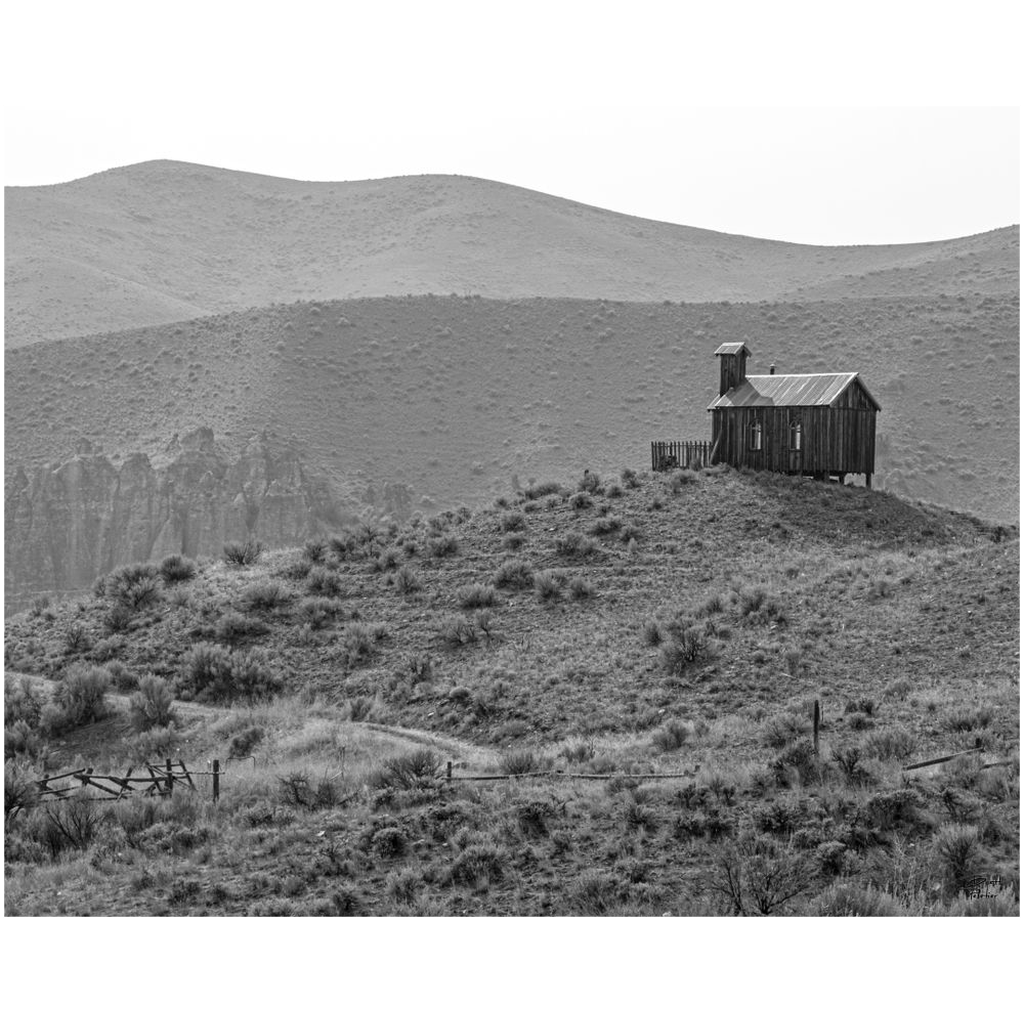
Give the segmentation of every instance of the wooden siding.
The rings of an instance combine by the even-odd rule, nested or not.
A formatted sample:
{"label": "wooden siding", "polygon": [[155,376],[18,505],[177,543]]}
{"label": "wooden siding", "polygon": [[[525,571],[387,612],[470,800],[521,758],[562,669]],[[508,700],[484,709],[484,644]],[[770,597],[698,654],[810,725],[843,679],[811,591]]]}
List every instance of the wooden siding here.
{"label": "wooden siding", "polygon": [[[875,429],[876,413],[874,408],[859,406],[860,399],[855,392],[849,399],[853,406],[759,407],[724,408],[712,410],[712,443],[717,445],[715,460],[735,466],[777,472],[798,472],[808,474],[870,474],[874,472]],[[790,424],[798,419],[802,427],[802,444],[799,453],[790,449]],[[761,450],[750,450],[751,426],[756,419],[761,425]],[[846,400],[846,393],[837,401]]]}
{"label": "wooden siding", "polygon": [[874,411],[875,407],[871,400],[858,380],[854,380],[832,404],[834,407],[853,408]]}

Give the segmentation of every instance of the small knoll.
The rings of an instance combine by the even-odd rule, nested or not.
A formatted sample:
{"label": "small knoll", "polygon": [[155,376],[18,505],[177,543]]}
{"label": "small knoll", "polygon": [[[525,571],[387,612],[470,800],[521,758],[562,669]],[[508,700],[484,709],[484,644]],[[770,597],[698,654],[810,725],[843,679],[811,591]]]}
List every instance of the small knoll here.
{"label": "small knoll", "polygon": [[[74,662],[118,658],[138,672],[154,671],[171,679],[187,699],[197,687],[181,675],[184,653],[201,642],[218,642],[238,650],[258,649],[286,687],[336,702],[372,705],[380,722],[435,729],[490,744],[526,735],[559,738],[580,730],[640,728],[649,715],[691,713],[696,706],[738,710],[751,695],[797,696],[811,678],[821,685],[841,678],[849,691],[868,686],[881,675],[936,673],[968,643],[967,670],[998,673],[1015,651],[1017,550],[1012,530],[861,489],[730,471],[725,467],[577,494],[573,488],[544,487],[490,511],[450,513],[388,529],[367,525],[302,550],[269,554],[249,568],[207,562],[194,579],[166,585],[153,603],[112,627],[110,596],[17,616],[8,622],[7,664],[17,671],[60,677]],[[664,635],[682,617],[707,625],[720,654],[706,665],[696,662],[685,686],[668,679],[640,626],[660,621]],[[972,639],[953,623],[969,607]],[[82,647],[69,652],[66,637],[73,622]]]}

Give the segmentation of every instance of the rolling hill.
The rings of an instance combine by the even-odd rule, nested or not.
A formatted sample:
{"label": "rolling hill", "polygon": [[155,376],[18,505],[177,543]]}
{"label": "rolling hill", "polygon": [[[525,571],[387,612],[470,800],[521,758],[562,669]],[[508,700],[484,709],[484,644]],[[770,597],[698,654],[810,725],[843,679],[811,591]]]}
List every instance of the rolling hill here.
{"label": "rolling hill", "polygon": [[447,175],[423,175],[355,182],[302,182],[170,161],[155,161],[111,170],[65,184],[5,189],[6,345],[169,322],[190,316],[298,300],[454,292],[497,298],[560,297],[699,302],[955,294],[998,295],[1018,292],[1019,230],[1010,227],[962,239],[903,245],[828,247],[770,241],[647,220],[492,181]]}

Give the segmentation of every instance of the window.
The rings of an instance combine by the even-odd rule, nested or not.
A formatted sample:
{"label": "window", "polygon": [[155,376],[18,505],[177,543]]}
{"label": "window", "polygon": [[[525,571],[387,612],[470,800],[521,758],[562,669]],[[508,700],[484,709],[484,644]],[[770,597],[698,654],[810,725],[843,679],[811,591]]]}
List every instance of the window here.
{"label": "window", "polygon": [[789,448],[794,451],[798,451],[802,450],[802,426],[800,420],[795,420],[790,422],[789,435]]}
{"label": "window", "polygon": [[759,420],[755,420],[751,423],[750,432],[750,449],[753,451],[762,451],[762,426]]}

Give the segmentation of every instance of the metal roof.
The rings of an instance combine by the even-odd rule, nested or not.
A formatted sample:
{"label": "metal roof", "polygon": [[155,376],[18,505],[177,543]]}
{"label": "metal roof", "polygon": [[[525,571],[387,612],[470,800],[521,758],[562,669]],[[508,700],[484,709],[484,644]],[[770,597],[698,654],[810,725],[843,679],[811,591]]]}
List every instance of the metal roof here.
{"label": "metal roof", "polygon": [[732,355],[737,354],[743,350],[747,352],[748,356],[751,354],[745,343],[740,342],[738,343],[734,342],[732,343],[723,343],[715,350],[714,355]]}
{"label": "metal roof", "polygon": [[[708,408],[797,406],[828,406],[841,396],[854,380],[859,380],[858,373],[820,373],[816,374],[781,374],[748,376],[741,384],[718,397]],[[876,409],[881,408],[862,382],[858,382]]]}

